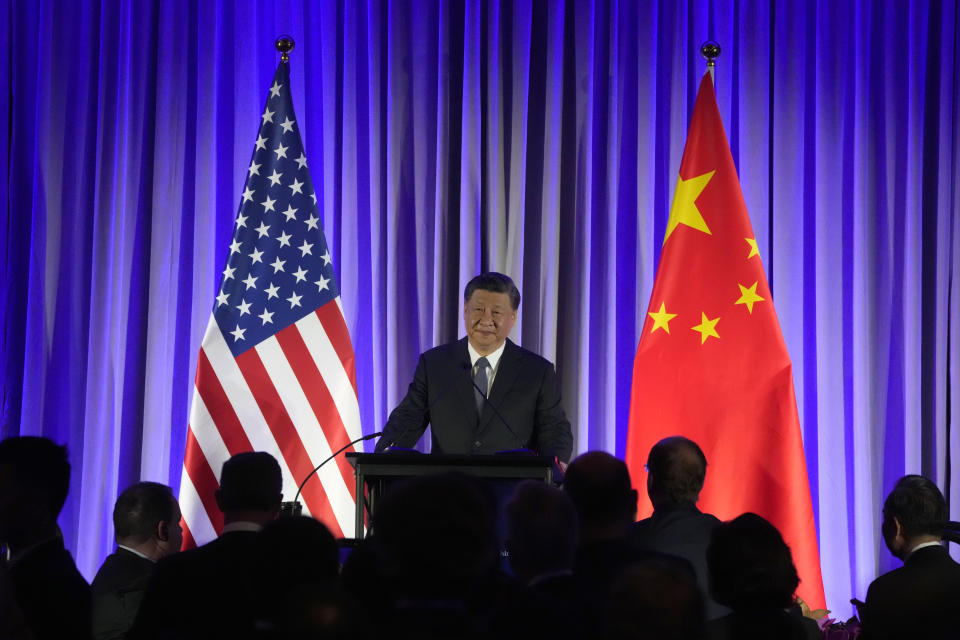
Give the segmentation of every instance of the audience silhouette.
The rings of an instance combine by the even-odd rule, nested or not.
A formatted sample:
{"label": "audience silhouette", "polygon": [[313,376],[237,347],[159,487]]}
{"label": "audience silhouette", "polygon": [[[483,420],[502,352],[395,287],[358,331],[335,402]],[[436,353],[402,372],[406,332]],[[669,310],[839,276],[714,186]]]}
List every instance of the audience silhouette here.
{"label": "audience silhouette", "polygon": [[14,616],[21,615],[32,636],[38,640],[70,638],[89,638],[91,631],[91,588],[77,570],[72,558],[64,546],[57,520],[69,491],[70,469],[66,448],[42,437],[24,436],[8,438],[0,442],[0,542],[4,544],[6,569],[12,593]]}
{"label": "audience silhouette", "polygon": [[224,463],[215,500],[224,517],[224,527],[218,538],[200,547],[167,557],[158,562],[130,634],[131,638],[216,638],[239,637],[250,632],[256,615],[257,597],[253,568],[257,551],[257,536],[264,526],[276,519],[280,509],[282,480],[278,463],[269,453],[248,452],[235,455]]}
{"label": "audience silhouette", "polygon": [[746,513],[731,521],[722,523],[714,529],[707,553],[711,594],[716,601],[731,608],[731,613],[708,624],[708,639],[747,639],[776,638],[787,640],[813,640],[820,637],[819,628],[813,620],[803,617],[793,598],[799,579],[790,551],[776,527],[760,516],[752,513]]}
{"label": "audience silhouette", "polygon": [[700,511],[696,505],[705,480],[708,461],[699,446],[693,441],[681,436],[664,438],[652,447],[647,460],[647,493],[654,508],[653,515],[632,525],[629,537],[641,549],[665,553],[681,557],[690,562],[696,572],[697,582],[705,596],[707,619],[714,619],[729,613],[729,609],[718,604],[709,596],[706,551],[712,532],[721,521],[714,516]]}
{"label": "audience silhouette", "polygon": [[[339,543],[323,523],[306,516],[279,517],[282,484],[279,463],[266,452],[241,453],[224,462],[215,499],[225,519],[220,537],[198,548],[178,553],[182,537],[179,506],[169,487],[147,481],[123,490],[113,509],[117,549],[103,562],[90,591],[63,545],[56,520],[67,493],[70,471],[65,449],[46,439],[24,437],[0,441],[0,601],[0,637],[21,640],[56,638],[138,639],[249,638],[253,640],[404,638],[592,638],[652,640],[755,639],[813,640],[821,635],[816,623],[801,616],[793,597],[799,581],[789,548],[773,524],[750,512],[724,523],[695,509],[707,463],[696,443],[679,437],[662,440],[649,452],[647,490],[655,509],[652,517],[635,524],[637,495],[624,462],[597,450],[577,457],[567,469],[562,489],[537,481],[520,482],[499,515],[495,490],[478,478],[457,473],[427,475],[392,484],[377,500],[368,537],[344,547],[352,550],[341,567]],[[948,557],[938,534],[947,518],[946,504],[936,485],[918,475],[901,478],[884,505],[883,539],[905,566],[873,581],[862,609],[864,640],[893,637],[956,638],[960,622],[955,596],[960,590],[960,566]],[[498,538],[498,515],[503,516],[508,573]],[[724,607],[721,616],[708,621],[713,601]]]}
{"label": "audience silhouette", "polygon": [[944,497],[936,485],[924,476],[908,475],[898,481],[884,502],[882,532],[886,544],[892,554],[903,561],[903,566],[879,577],[870,585],[865,603],[860,609],[864,640],[914,637],[937,640],[960,637],[960,565],[949,556],[941,540],[948,512]]}
{"label": "audience silhouette", "polygon": [[169,487],[155,482],[140,482],[125,489],[117,499],[113,513],[114,530],[118,546],[117,550],[106,558],[91,585],[93,600],[93,635],[96,640],[124,639],[133,623],[155,564],[160,559],[179,551],[182,543],[181,515],[178,503]]}

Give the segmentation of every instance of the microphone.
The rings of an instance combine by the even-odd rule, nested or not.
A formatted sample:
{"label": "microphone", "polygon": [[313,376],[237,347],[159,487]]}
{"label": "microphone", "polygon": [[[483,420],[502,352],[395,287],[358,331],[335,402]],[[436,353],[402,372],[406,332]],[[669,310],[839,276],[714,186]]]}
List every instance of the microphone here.
{"label": "microphone", "polygon": [[298,499],[307,481],[315,474],[326,464],[348,448],[359,442],[371,439],[381,435],[383,431],[372,433],[353,440],[342,447],[325,459],[310,472],[299,486],[298,490],[293,500],[288,502],[281,502],[280,517],[299,516],[302,514],[302,505]]}
{"label": "microphone", "polygon": [[[487,395],[476,383],[471,374],[469,377],[472,385],[480,394],[483,399],[484,406],[489,406],[504,425],[517,442],[520,450],[530,451],[524,444],[523,440],[519,438],[508,422],[501,413],[494,403],[490,402]],[[470,365],[463,363],[467,371],[473,368]]]}

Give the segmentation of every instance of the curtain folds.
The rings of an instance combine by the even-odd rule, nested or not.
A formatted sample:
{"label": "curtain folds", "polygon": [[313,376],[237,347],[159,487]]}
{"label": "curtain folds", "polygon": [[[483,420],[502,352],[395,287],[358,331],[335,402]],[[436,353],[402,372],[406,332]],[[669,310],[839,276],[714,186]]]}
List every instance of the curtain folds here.
{"label": "curtain folds", "polygon": [[297,42],[290,64],[295,106],[355,349],[363,430],[376,431],[407,388],[420,351],[461,335],[461,288],[477,271],[501,270],[515,278],[524,296],[513,339],[556,362],[578,452],[597,448],[623,455],[633,360],[658,259],[695,92],[704,67],[697,49],[708,38],[722,44],[716,75],[718,100],[793,365],[829,607],[843,615],[876,575],[895,566],[879,535],[881,502],[899,475],[924,472],[948,493],[953,519],[960,517],[960,455],[960,88],[957,50],[960,12],[955,1],[832,3],[691,0],[687,2],[434,0],[175,2],[7,0],[0,16],[3,144],[0,365],[3,371],[1,435],[42,434],[69,445],[74,478],[60,525],[83,573],[90,578],[113,545],[111,513],[118,490],[141,478],[179,485],[196,354],[223,265],[261,109],[278,57],[271,43],[289,32]]}

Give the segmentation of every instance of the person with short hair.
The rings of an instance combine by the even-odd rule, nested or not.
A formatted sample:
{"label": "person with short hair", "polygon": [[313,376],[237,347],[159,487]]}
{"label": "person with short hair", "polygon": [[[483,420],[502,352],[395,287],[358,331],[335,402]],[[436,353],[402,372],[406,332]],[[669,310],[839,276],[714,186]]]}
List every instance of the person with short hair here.
{"label": "person with short hair", "polygon": [[758,640],[772,638],[780,640],[819,640],[821,635],[817,624],[811,619],[803,617],[794,602],[795,591],[800,581],[789,549],[776,527],[764,518],[754,513],[745,513],[731,521],[721,523],[713,531],[706,555],[708,568],[711,595],[717,602],[730,608],[732,612],[707,624],[707,636],[708,640]]}
{"label": "person with short hair", "polygon": [[71,471],[66,448],[44,437],[20,436],[0,440],[0,541],[6,550],[7,571],[15,602],[34,637],[38,640],[69,638],[90,638],[91,588],[78,571],[70,554],[65,548],[57,520],[68,494]]}
{"label": "person with short hair", "polygon": [[518,484],[505,508],[506,527],[507,531],[505,543],[514,576],[524,584],[530,586],[539,585],[560,579],[572,577],[572,568],[577,545],[578,531],[576,511],[569,497],[560,490],[541,481],[527,480]]}
{"label": "person with short hair", "polygon": [[562,463],[568,462],[572,449],[571,428],[563,410],[554,367],[549,361],[515,344],[507,338],[517,318],[521,294],[508,276],[493,271],[475,277],[465,286],[463,316],[467,336],[461,340],[439,346],[422,354],[406,396],[391,413],[376,448],[379,452],[394,447],[413,447],[430,424],[433,452],[452,454],[490,454],[505,450],[530,449],[544,456],[555,457]]}
{"label": "person with short hair", "polygon": [[729,613],[729,609],[715,602],[709,595],[706,553],[712,531],[721,523],[713,514],[702,513],[696,506],[706,478],[707,460],[701,448],[693,441],[680,435],[662,439],[654,445],[648,455],[646,490],[654,509],[653,515],[634,524],[628,536],[640,548],[679,556],[690,562],[696,572],[697,582],[705,599],[707,620],[714,619]]}
{"label": "person with short hair", "polygon": [[266,452],[247,452],[234,455],[223,464],[219,487],[213,496],[224,517],[224,526],[218,538],[197,548],[167,557],[157,563],[129,637],[134,638],[175,638],[244,637],[252,627],[256,609],[253,567],[258,532],[278,517],[282,496],[282,474],[277,460]]}
{"label": "person with short hair", "polygon": [[125,638],[134,620],[148,582],[157,561],[180,550],[182,539],[179,505],[169,486],[153,482],[139,482],[124,490],[115,503],[113,520],[118,549],[105,559],[91,586],[93,597],[93,635],[96,640]]}
{"label": "person with short hair", "polygon": [[907,475],[900,479],[886,498],[883,509],[882,534],[887,547],[894,556],[903,561],[903,566],[878,577],[869,586],[865,603],[859,610],[863,630],[861,637],[865,640],[914,637],[928,639],[960,638],[960,565],[951,558],[942,543],[943,528],[948,519],[947,503],[938,487],[931,480],[919,475]]}
{"label": "person with short hair", "polygon": [[623,461],[606,452],[590,451],[579,456],[572,461],[565,475],[563,489],[573,502],[578,518],[579,540],[573,571],[585,597],[584,606],[588,619],[601,620],[609,591],[617,576],[630,566],[640,562],[656,558],[673,564],[693,577],[693,568],[683,559],[640,549],[627,539],[627,533],[636,516],[637,492],[633,489],[628,468]]}

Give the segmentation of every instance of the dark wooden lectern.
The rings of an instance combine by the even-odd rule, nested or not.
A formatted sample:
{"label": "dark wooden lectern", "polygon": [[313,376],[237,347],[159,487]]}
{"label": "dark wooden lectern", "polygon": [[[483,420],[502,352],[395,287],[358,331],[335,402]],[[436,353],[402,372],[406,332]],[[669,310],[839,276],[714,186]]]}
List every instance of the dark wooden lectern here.
{"label": "dark wooden lectern", "polygon": [[456,471],[504,483],[515,483],[529,479],[552,483],[552,458],[544,456],[506,455],[441,455],[400,452],[378,453],[360,453],[352,452],[345,455],[354,468],[356,481],[356,495],[355,536],[362,539],[365,523],[374,513],[377,498],[382,495],[391,481],[422,475]]}

